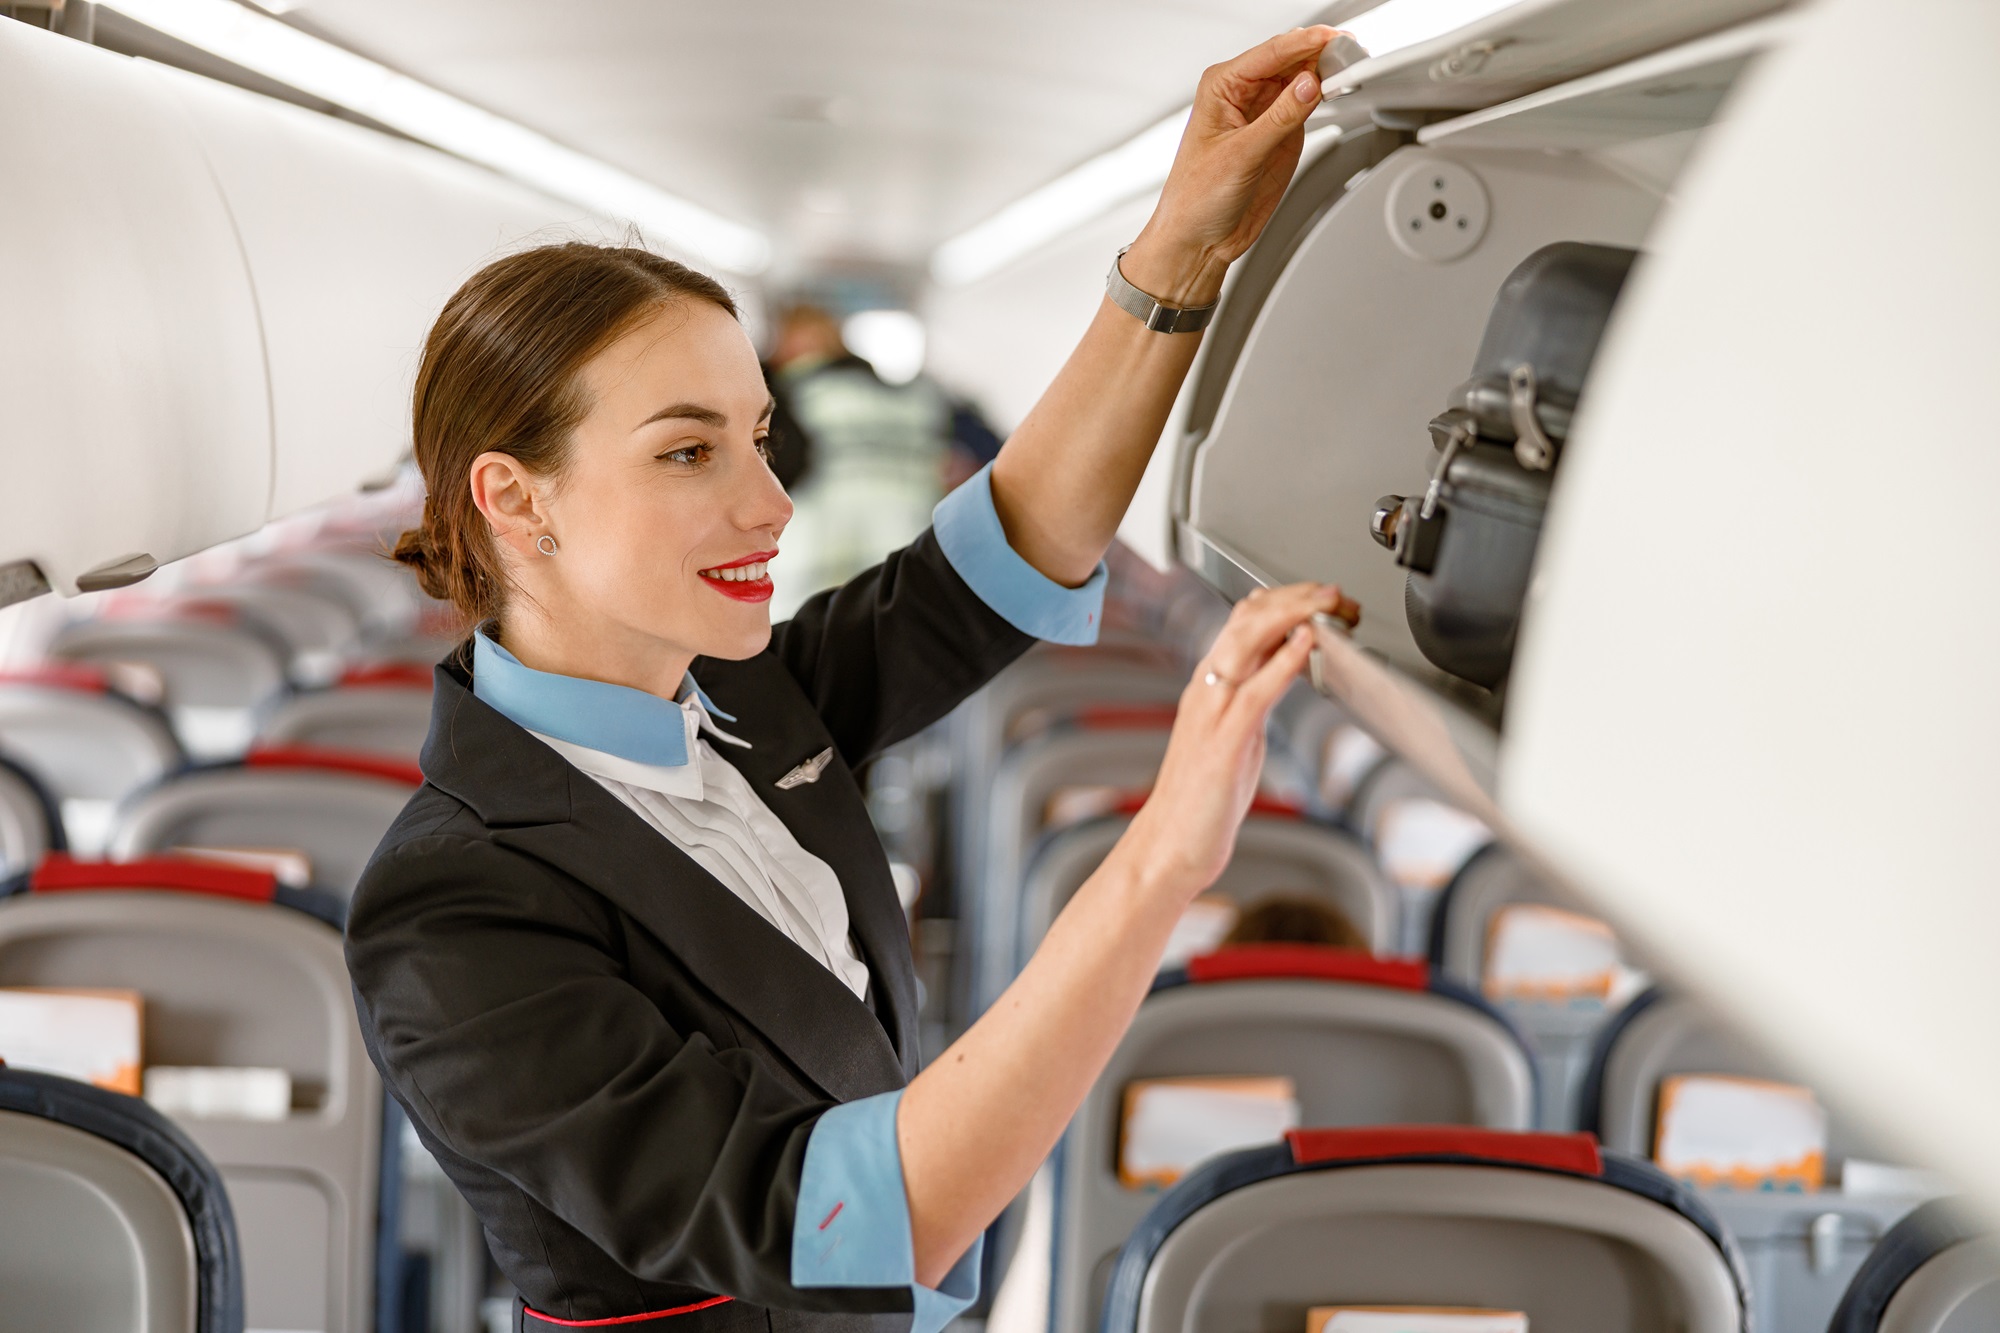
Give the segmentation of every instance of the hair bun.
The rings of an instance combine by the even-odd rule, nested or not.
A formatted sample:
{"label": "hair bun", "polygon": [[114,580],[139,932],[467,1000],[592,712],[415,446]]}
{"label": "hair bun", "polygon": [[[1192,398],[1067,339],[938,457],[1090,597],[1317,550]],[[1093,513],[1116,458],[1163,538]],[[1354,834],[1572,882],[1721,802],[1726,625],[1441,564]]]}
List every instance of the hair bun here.
{"label": "hair bun", "polygon": [[392,559],[413,570],[420,586],[427,596],[440,600],[451,600],[451,593],[433,545],[423,527],[403,531],[391,553]]}

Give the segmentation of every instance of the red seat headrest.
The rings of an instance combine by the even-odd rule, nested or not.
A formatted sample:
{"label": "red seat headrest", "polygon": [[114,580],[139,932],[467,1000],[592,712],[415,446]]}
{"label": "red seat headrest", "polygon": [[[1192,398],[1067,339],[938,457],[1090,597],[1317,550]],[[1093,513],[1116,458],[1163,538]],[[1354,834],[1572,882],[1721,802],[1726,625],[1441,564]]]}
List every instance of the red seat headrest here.
{"label": "red seat headrest", "polygon": [[1190,959],[1186,968],[1189,980],[1198,983],[1262,979],[1316,979],[1423,991],[1429,988],[1429,965],[1421,960],[1379,957],[1366,952],[1311,944],[1282,943],[1228,945],[1219,951]]}
{"label": "red seat headrest", "polygon": [[183,857],[158,857],[122,862],[77,860],[66,853],[48,853],[29,877],[29,892],[42,893],[128,890],[132,889],[185,892],[262,902],[274,901],[278,884],[275,873]]}
{"label": "red seat headrest", "polygon": [[1591,1176],[1601,1175],[1603,1162],[1595,1136],[1585,1133],[1537,1133],[1496,1130],[1472,1127],[1414,1125],[1288,1131],[1286,1138],[1295,1162],[1301,1164],[1437,1156],[1457,1156],[1545,1168]]}
{"label": "red seat headrest", "polygon": [[388,756],[363,752],[304,746],[276,746],[251,750],[243,759],[245,766],[254,768],[307,769],[349,773],[378,778],[414,787],[422,785],[425,779],[418,765]]}

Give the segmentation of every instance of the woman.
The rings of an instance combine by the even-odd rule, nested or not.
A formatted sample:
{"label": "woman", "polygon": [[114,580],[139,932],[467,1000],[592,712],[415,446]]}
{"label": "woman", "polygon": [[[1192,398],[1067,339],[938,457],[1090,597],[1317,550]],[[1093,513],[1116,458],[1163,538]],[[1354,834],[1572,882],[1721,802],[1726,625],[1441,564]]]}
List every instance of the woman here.
{"label": "woman", "polygon": [[[1221,872],[1258,777],[1266,712],[1305,663],[1311,613],[1357,614],[1333,589],[1304,585],[1251,597],[1232,617],[1185,694],[1155,793],[991,1013],[917,1074],[915,990],[904,922],[851,768],[947,713],[1040,636],[1075,643],[1094,638],[1106,551],[1198,342],[1107,301],[1060,376],[990,468],[940,504],[933,531],[773,630],[766,572],[791,509],[762,455],[771,399],[727,295],[707,278],[645,253],[570,244],[498,260],[454,295],[428,340],[415,391],[414,436],[430,499],[397,554],[483,626],[439,671],[423,787],[384,840],[353,903],[347,946],[365,1039],[390,1088],[480,1217],[531,1329],[676,1322],[679,1330],[848,1327],[932,1333],[975,1296],[979,1235],[1043,1160],[1130,1021],[1181,908]],[[1269,217],[1297,162],[1327,28],[1294,31],[1207,73],[1157,213],[1119,263],[1123,279],[1167,308],[1203,307]]]}

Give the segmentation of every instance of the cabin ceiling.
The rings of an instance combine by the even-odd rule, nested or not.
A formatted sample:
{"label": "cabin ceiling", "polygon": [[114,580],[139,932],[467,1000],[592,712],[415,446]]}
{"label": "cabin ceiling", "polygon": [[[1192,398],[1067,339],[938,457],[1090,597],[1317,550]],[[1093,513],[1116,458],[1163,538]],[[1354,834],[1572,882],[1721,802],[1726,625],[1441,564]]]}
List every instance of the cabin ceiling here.
{"label": "cabin ceiling", "polygon": [[916,272],[937,244],[1077,163],[1131,136],[1186,101],[1202,68],[1301,21],[1321,7],[1315,0],[634,0],[306,0],[285,18],[768,233],[777,252],[772,279],[780,285],[836,268]]}

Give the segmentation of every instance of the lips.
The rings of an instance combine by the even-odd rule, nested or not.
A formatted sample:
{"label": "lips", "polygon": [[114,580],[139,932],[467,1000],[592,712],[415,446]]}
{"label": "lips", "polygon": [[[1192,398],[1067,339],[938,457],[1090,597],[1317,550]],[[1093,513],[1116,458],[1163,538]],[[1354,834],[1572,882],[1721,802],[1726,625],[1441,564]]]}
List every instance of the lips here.
{"label": "lips", "polygon": [[768,563],[778,554],[775,550],[753,554],[725,564],[698,571],[699,576],[712,588],[723,595],[742,602],[762,602],[771,598],[775,588],[768,574]]}

